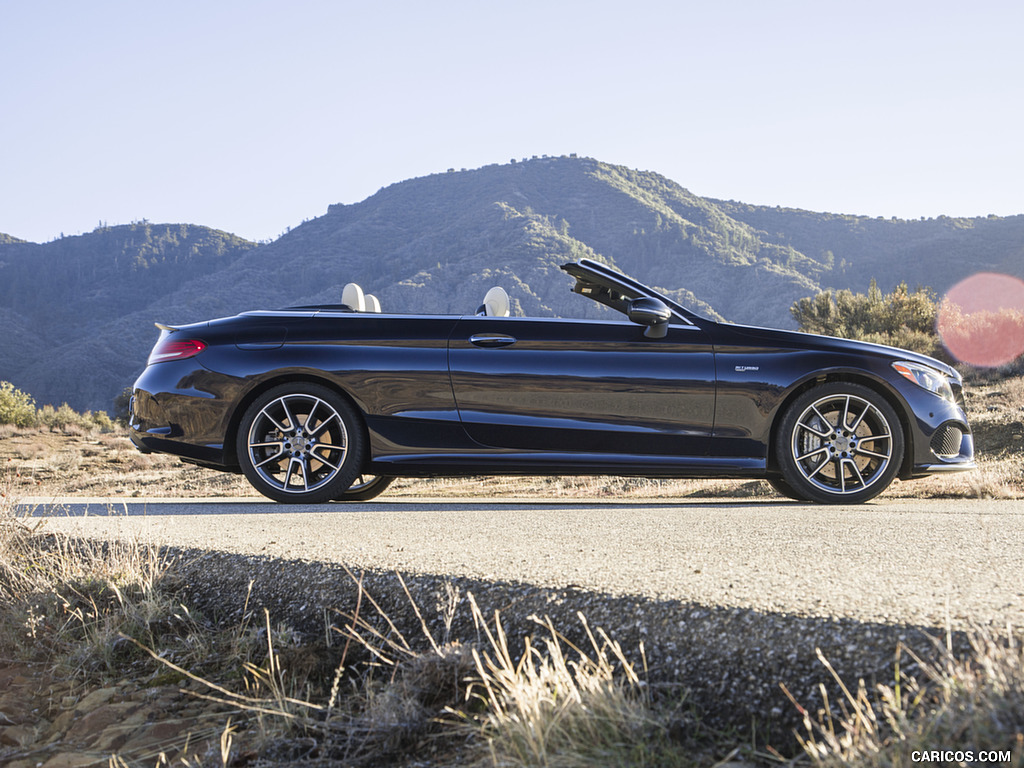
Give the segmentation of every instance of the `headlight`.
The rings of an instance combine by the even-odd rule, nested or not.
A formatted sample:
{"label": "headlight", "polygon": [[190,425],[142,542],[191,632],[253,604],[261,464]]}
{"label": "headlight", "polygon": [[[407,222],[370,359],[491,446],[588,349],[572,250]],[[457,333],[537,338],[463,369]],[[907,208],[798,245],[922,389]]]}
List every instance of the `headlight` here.
{"label": "headlight", "polygon": [[903,376],[921,387],[940,396],[944,399],[953,402],[954,396],[947,376],[936,369],[917,363],[905,361],[893,362],[892,367]]}

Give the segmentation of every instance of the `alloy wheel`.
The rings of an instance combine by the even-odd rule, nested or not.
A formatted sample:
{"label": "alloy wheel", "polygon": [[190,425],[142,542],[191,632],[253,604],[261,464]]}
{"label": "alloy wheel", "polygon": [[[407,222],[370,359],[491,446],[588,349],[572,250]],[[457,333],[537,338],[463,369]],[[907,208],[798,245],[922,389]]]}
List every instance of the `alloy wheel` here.
{"label": "alloy wheel", "polygon": [[880,407],[867,398],[848,393],[838,393],[821,397],[808,405],[798,416],[791,434],[790,448],[792,462],[806,483],[830,495],[847,496],[863,493],[889,475],[888,470],[893,459],[894,445],[893,429]]}
{"label": "alloy wheel", "polygon": [[306,393],[290,393],[271,400],[252,419],[247,438],[248,458],[255,473],[273,489],[285,494],[308,494],[332,483],[342,470],[349,448],[348,430],[339,411],[325,399]]}

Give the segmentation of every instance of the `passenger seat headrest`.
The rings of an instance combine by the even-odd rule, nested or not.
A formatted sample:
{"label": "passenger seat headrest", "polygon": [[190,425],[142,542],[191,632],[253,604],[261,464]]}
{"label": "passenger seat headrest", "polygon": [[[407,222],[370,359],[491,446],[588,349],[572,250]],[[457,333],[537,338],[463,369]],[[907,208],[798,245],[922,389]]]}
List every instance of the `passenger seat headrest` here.
{"label": "passenger seat headrest", "polygon": [[381,313],[381,305],[379,300],[374,294],[366,294],[365,297],[366,311],[373,313]]}

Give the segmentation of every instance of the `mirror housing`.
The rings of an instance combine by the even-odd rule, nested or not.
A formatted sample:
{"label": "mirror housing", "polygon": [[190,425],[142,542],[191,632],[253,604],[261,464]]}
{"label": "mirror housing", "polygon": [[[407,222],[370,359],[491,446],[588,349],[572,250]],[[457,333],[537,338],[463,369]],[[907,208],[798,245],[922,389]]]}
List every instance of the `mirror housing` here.
{"label": "mirror housing", "polygon": [[627,309],[627,315],[630,321],[647,327],[644,333],[645,337],[654,339],[666,337],[672,314],[668,306],[659,299],[648,297],[639,297],[629,301]]}

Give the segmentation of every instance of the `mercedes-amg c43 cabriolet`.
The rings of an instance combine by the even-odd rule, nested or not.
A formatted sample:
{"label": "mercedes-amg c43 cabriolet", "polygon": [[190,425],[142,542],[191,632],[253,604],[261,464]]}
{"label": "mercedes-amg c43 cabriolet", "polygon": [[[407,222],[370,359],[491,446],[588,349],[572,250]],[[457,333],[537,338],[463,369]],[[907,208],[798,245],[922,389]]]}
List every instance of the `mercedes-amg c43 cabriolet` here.
{"label": "mercedes-amg c43 cabriolet", "polygon": [[355,284],[347,285],[341,304],[246,312],[238,316],[176,327],[159,324],[160,336],[134,389],[130,412],[131,438],[141,451],[169,453],[201,466],[243,473],[259,492],[279,502],[306,503],[370,499],[397,477],[592,474],[677,478],[763,478],[787,498],[825,503],[857,503],[874,498],[894,480],[973,468],[973,439],[964,411],[961,375],[943,362],[904,350],[862,342],[710,321],[603,264],[583,259],[563,266],[577,294],[616,310],[603,321],[509,316],[509,296],[500,286],[489,290],[480,307],[463,315],[388,314]]}

